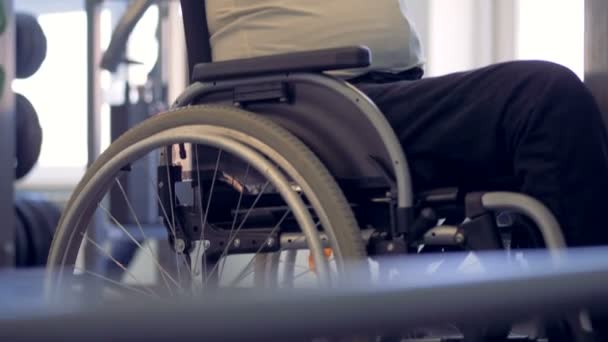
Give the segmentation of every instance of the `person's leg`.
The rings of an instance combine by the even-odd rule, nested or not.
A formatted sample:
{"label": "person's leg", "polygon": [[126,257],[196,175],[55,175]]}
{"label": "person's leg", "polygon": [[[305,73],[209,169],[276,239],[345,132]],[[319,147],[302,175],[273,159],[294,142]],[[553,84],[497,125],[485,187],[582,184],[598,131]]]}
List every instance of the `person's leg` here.
{"label": "person's leg", "polygon": [[473,71],[426,79],[385,84],[357,84],[383,111],[396,131],[412,167],[414,185],[420,188],[462,184],[484,186],[487,180],[512,176],[518,185],[518,190],[542,201],[556,216],[563,227],[568,244],[572,246],[608,244],[608,228],[602,220],[607,206],[604,196],[608,194],[608,161],[606,129],[595,101],[583,83],[569,69],[547,62],[528,61],[503,63]]}

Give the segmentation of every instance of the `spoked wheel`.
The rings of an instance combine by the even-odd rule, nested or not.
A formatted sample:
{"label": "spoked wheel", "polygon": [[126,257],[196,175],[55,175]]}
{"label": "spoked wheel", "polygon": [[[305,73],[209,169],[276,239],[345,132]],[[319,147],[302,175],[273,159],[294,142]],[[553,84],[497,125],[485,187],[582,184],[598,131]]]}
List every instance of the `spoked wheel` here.
{"label": "spoked wheel", "polygon": [[[195,293],[213,287],[293,283],[293,273],[302,279],[312,275],[317,286],[340,286],[336,280],[355,276],[354,268],[349,267],[350,262],[365,260],[366,254],[361,234],[347,201],[331,175],[311,151],[289,132],[261,116],[229,107],[213,106],[193,106],[158,115],[133,128],[114,142],[88,170],[69,200],[54,237],[48,261],[47,291],[52,295],[71,286],[75,274],[95,278],[108,287],[136,294],[159,296]],[[158,205],[158,224],[167,230],[167,238],[158,244],[170,244],[173,261],[160,260],[156,252],[148,243],[147,228],[136,215],[135,206],[125,194],[123,183],[125,175],[150,169],[137,161],[150,155],[161,158],[156,180],[149,183],[154,188],[152,201]],[[156,270],[157,280],[153,285],[143,281],[121,260],[109,252],[107,247],[88,230],[95,217],[103,217],[112,230],[120,232]],[[125,273],[119,277],[112,277],[77,261],[83,249],[93,250],[102,258],[111,261]],[[131,224],[121,223],[107,208],[107,195],[111,192],[122,194]],[[281,250],[309,249],[313,265],[297,265],[295,253],[291,252],[281,257]],[[277,282],[280,263],[294,263],[285,266],[284,279]],[[356,275],[360,281],[368,273],[357,266]],[[304,268],[303,273],[291,272],[297,267]]]}

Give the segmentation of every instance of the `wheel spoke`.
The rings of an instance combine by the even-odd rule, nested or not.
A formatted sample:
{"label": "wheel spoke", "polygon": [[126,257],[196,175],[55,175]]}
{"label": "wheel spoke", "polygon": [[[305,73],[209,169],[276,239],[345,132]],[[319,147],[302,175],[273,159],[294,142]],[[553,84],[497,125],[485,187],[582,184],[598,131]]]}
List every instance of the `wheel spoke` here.
{"label": "wheel spoke", "polygon": [[284,286],[293,287],[293,280],[290,276],[294,274],[296,266],[301,267],[305,269],[307,268],[296,264],[298,251],[294,250],[289,250],[284,253],[285,254],[284,263],[285,267],[283,269],[283,275],[285,279]]}
{"label": "wheel spoke", "polygon": [[279,260],[280,265],[281,264],[288,265],[292,265],[296,268],[309,270],[307,269],[309,268],[302,265],[300,265],[295,262],[291,262],[283,260]]}
{"label": "wheel spoke", "polygon": [[148,296],[155,298],[161,298],[156,295],[153,295],[148,293],[144,291],[129,285],[113,280],[105,276],[98,273],[77,267],[74,267],[74,270],[78,272],[84,273],[95,277],[110,283],[118,287],[129,290],[136,293],[143,295]]}
{"label": "wheel spoke", "polygon": [[[169,226],[169,228],[171,231],[173,239],[175,240],[176,236],[176,230],[175,226],[172,226],[167,214],[167,212],[157,191],[153,191],[156,197],[160,207],[163,214],[163,216]],[[181,256],[186,266],[188,271],[192,274],[191,266],[186,257],[184,253],[177,253],[176,251],[176,259],[178,259],[178,255],[182,255]],[[155,188],[157,187],[153,184],[151,185]],[[179,266],[179,260],[177,260]],[[179,272],[179,267],[178,270]]]}
{"label": "wheel spoke", "polygon": [[[134,209],[129,199],[127,194],[118,177],[116,177],[115,182],[120,190],[121,193],[124,199],[131,214],[135,221],[140,233],[142,234],[142,240],[147,241],[148,239],[141,224],[137,214]],[[168,283],[163,272],[160,272],[160,276],[163,278],[163,282]],[[153,254],[152,248],[149,243],[147,246],[150,253]],[[178,277],[179,280],[179,274]]]}
{"label": "wheel spoke", "polygon": [[[169,292],[179,295],[191,290],[184,279],[188,268],[202,279],[200,289],[220,278],[222,287],[229,286],[234,275],[243,269],[243,276],[252,270],[249,266],[268,252],[280,249],[280,238],[293,238],[280,234],[284,229],[301,226],[301,233],[292,234],[298,240],[285,248],[306,247],[306,240],[317,264],[309,266],[317,275],[322,286],[331,281],[328,271],[336,272],[335,264],[327,267],[328,258],[323,253],[329,237],[358,233],[351,210],[331,176],[314,155],[301,142],[277,127],[230,110],[217,120],[214,115],[204,116],[208,109],[202,107],[194,111],[186,110],[176,117],[169,115],[159,118],[159,127],[154,119],[129,132],[131,139],[121,139],[86,175],[77,193],[71,199],[62,219],[62,233],[58,235],[48,266],[50,271],[56,266],[71,270],[83,241],[100,250],[105,250],[112,269],[120,269],[121,278],[109,277],[132,286],[137,280],[149,281],[135,268],[104,244],[82,238],[79,233],[89,228],[92,210],[101,208],[107,221],[128,236],[121,239],[130,245],[129,238],[145,255],[137,254],[154,264],[155,280],[150,288],[163,297]],[[171,250],[164,247],[157,253],[155,246],[143,246],[148,237],[156,239],[143,216],[139,217],[138,203],[130,193],[124,178],[114,178],[118,172],[131,170],[130,166],[147,153],[168,145],[174,146],[171,150],[165,149],[157,169],[159,178],[154,184],[165,224],[159,231],[163,237],[170,236]],[[125,199],[133,224],[121,223],[108,212],[103,202],[96,208],[103,192],[111,191],[114,182]],[[365,257],[358,240],[346,239],[332,242],[349,258]],[[282,262],[277,254],[259,270],[274,280],[283,280],[275,272],[276,265],[289,265],[289,258]],[[229,266],[225,256],[245,251],[249,254],[236,262],[235,268]],[[311,272],[295,262],[288,277],[299,277]],[[209,247],[211,230],[221,229],[223,238]],[[242,161],[233,164],[236,173],[225,167],[227,154]],[[243,176],[252,178],[252,166],[263,180],[254,183],[250,180],[243,185]],[[187,222],[195,230],[200,223],[201,230],[192,235],[181,225]],[[326,235],[319,231],[319,217],[327,224]],[[243,231],[255,234],[244,243]],[[189,141],[178,151],[176,145],[181,141]],[[240,287],[244,285],[239,277],[232,282]],[[154,199],[148,197],[145,205],[154,205]],[[180,252],[174,262],[173,248]],[[135,286],[145,293],[150,289]],[[212,172],[213,162],[214,153],[217,158]],[[187,265],[180,265],[183,257]],[[108,275],[88,266],[93,271]],[[189,120],[181,122],[182,115]],[[245,282],[250,285],[250,277]]]}
{"label": "wheel spoke", "polygon": [[[103,205],[99,204],[99,207],[107,213],[112,221],[142,250],[146,250],[137,239],[134,238],[128,231]],[[163,279],[167,280],[167,279],[171,280],[178,289],[182,290],[181,285],[167,272],[165,268],[161,266],[159,260],[155,257],[153,253],[150,253],[150,257],[151,256],[159,271],[164,273],[168,277]],[[166,285],[172,296],[173,293],[171,287],[166,281]]]}
{"label": "wheel spoke", "polygon": [[[268,180],[263,186],[261,190],[256,197],[246,213],[242,221],[235,231],[233,236],[229,239],[220,256],[220,259],[226,257],[228,253],[228,250],[238,235],[239,232],[248,218],[253,209],[261,197],[264,192],[266,188],[270,183]],[[220,261],[210,270],[210,275],[213,275],[213,272],[217,271],[220,264]]]}
{"label": "wheel spoke", "polygon": [[[219,165],[222,153],[222,150],[219,149],[213,176],[205,211],[203,216],[202,209],[202,193],[197,196],[199,198],[200,210],[202,216],[201,219],[201,223],[199,239],[200,243],[198,245],[196,250],[194,264],[193,269],[196,270],[197,268],[197,264],[201,258],[200,252],[204,247],[204,233],[207,222],[209,210],[213,194],[214,187],[216,182]],[[201,190],[203,185],[200,182],[200,169],[198,161],[198,152],[197,145],[195,145],[195,158],[198,180],[198,184]],[[206,259],[203,265],[205,278],[206,278],[207,274],[206,265]],[[203,255],[204,253],[207,251],[203,251]]]}
{"label": "wheel spoke", "polygon": [[[292,210],[288,209],[279,221],[273,228],[269,234],[269,235],[273,235],[279,229],[281,225],[291,212],[291,211]],[[264,243],[262,243],[247,265],[244,267],[246,268],[250,266],[254,262],[255,258],[261,251],[264,247]],[[235,286],[243,280],[237,277],[231,284],[231,286]]]}
{"label": "wheel spoke", "polygon": [[166,160],[165,164],[166,166],[167,180],[168,184],[165,185],[168,186],[170,199],[171,221],[171,227],[173,227],[173,230],[174,238],[176,237],[175,224],[174,202],[173,185],[173,181],[172,183],[170,168],[169,169],[170,158],[169,154],[170,152],[168,148],[166,150],[167,157],[166,155]]}
{"label": "wheel spoke", "polygon": [[250,261],[243,269],[233,280],[230,286],[235,286],[242,282],[243,281],[250,275],[254,273],[255,271],[254,263]]}
{"label": "wheel spoke", "polygon": [[[87,235],[83,233],[82,236],[86,239],[88,243],[90,243],[104,255],[110,259],[113,262],[121,269],[130,277],[135,281],[138,283],[143,283],[139,281],[135,275],[130,271],[129,271],[127,267],[117,260],[108,252],[102,247],[92,239],[87,236]],[[146,288],[151,295],[158,296],[158,295],[148,288]]]}
{"label": "wheel spoke", "polygon": [[[299,273],[295,275],[289,280],[285,280],[282,284],[282,286],[292,285],[294,280],[295,280],[309,274],[317,274],[310,268],[308,268],[308,269]],[[328,264],[334,260],[335,259],[331,258],[327,260],[327,262]]]}
{"label": "wheel spoke", "polygon": [[[172,231],[173,237],[173,241],[177,240],[175,219],[174,204],[173,183],[171,178],[171,174],[169,166],[171,158],[171,148],[165,148],[165,162],[167,177],[167,182],[166,186],[168,186],[169,191],[170,203],[171,217],[171,221],[168,220],[166,211],[158,194],[156,190],[155,192],[156,194],[167,223]],[[178,273],[178,278],[180,278],[180,274]],[[179,265],[178,267],[178,271],[179,273]]]}
{"label": "wheel spoke", "polygon": [[[228,235],[230,242],[232,240],[234,231],[236,227],[237,217],[238,219],[238,213],[240,210],[243,196],[245,189],[243,189],[239,192],[239,196],[237,201],[237,205],[231,226],[230,231]],[[225,265],[227,258],[225,257],[221,259],[221,265],[219,270],[218,281],[221,281],[222,275]],[[247,164],[243,184],[246,186],[249,174],[250,164]]]}

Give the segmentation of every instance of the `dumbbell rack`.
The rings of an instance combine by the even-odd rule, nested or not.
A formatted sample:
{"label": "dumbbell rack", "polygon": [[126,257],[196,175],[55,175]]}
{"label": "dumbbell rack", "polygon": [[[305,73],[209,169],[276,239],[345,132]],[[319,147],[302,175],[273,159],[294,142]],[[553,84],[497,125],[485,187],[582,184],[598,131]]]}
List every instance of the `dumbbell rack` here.
{"label": "dumbbell rack", "polygon": [[14,164],[15,147],[14,140],[14,97],[11,91],[11,83],[14,75],[15,67],[14,51],[15,51],[13,0],[0,0],[0,66],[4,80],[0,86],[0,133],[0,219],[2,223],[0,227],[0,267],[12,266],[14,262],[14,218],[13,197],[14,191],[13,186],[15,169]]}

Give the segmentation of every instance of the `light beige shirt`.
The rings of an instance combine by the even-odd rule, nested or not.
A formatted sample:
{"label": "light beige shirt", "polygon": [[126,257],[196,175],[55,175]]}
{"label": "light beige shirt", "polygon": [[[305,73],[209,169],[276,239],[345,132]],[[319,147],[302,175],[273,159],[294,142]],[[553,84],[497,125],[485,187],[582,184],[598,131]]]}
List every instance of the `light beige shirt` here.
{"label": "light beige shirt", "polygon": [[206,0],[207,17],[209,29],[213,60],[218,61],[283,53],[353,45],[366,45],[372,50],[373,61],[370,68],[338,72],[338,76],[351,77],[369,70],[396,72],[419,66],[423,63],[419,38],[413,25],[406,16],[404,0]]}

